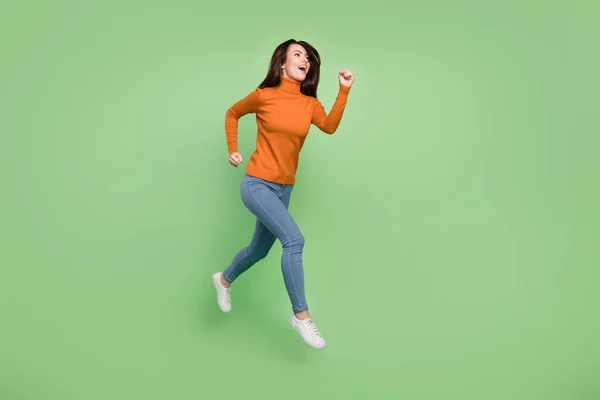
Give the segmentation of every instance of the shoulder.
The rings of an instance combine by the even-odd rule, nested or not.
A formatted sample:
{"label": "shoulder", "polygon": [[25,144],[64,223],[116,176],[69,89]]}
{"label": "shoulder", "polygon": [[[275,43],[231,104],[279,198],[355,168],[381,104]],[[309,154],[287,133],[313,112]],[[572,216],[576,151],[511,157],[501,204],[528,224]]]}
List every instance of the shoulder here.
{"label": "shoulder", "polygon": [[261,101],[263,97],[264,99],[264,89],[262,89],[258,87],[256,87],[256,88],[249,93],[248,92],[247,98],[252,101],[258,103],[262,102]]}
{"label": "shoulder", "polygon": [[318,98],[316,97],[305,95],[304,94],[301,96],[304,96],[312,107],[313,108],[317,107],[322,106],[322,105]]}
{"label": "shoulder", "polygon": [[273,95],[274,91],[275,93],[275,88],[269,87],[263,88],[257,87],[254,91],[254,95],[255,95],[257,99],[266,99]]}

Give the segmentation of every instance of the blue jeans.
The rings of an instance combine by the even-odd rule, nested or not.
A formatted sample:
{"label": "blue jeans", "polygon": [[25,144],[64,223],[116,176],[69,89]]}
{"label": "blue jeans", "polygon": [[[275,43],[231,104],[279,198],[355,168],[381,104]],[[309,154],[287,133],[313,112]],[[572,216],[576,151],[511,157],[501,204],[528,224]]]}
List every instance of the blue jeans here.
{"label": "blue jeans", "polygon": [[283,246],[282,252],[281,265],[284,281],[294,312],[299,312],[309,310],[305,299],[302,254],[305,241],[303,236],[288,210],[293,185],[280,184],[267,181],[246,174],[243,179],[241,187],[241,194],[243,203],[257,218],[254,233],[249,245],[238,252],[230,265],[224,272],[224,279],[231,283],[260,260],[266,257],[277,238]]}

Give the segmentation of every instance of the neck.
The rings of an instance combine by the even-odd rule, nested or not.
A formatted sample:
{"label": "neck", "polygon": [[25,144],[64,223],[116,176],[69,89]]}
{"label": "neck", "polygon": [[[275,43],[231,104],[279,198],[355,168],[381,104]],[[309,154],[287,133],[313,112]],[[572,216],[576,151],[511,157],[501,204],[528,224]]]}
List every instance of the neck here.
{"label": "neck", "polygon": [[278,87],[278,89],[282,90],[282,91],[294,94],[300,94],[301,82],[292,79],[284,76],[282,74],[281,79],[281,81]]}

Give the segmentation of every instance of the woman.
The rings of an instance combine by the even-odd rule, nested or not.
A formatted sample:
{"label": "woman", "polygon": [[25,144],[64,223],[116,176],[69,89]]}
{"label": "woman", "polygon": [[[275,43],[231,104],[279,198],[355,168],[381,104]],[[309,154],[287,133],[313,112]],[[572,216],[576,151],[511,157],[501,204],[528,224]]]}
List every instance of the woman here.
{"label": "woman", "polygon": [[321,61],[319,53],[308,43],[291,39],[279,45],[274,51],[267,76],[257,89],[228,109],[225,120],[225,128],[230,164],[237,168],[243,161],[237,145],[238,119],[247,114],[255,113],[258,128],[256,150],[249,160],[241,186],[242,203],[257,217],[254,233],[249,245],[238,252],[227,270],[213,274],[213,282],[216,288],[218,304],[223,312],[231,311],[230,285],[244,272],[268,254],[276,239],[283,245],[281,265],[285,285],[292,304],[293,313],[289,321],[290,325],[308,345],[321,350],[326,345],[309,312],[305,297],[302,258],[304,237],[288,211],[291,193],[294,186],[300,151],[312,123],[327,134],[334,134],[341,120],[350,88],[354,81],[353,73],[345,69],[339,73],[339,93],[328,116],[317,97]]}

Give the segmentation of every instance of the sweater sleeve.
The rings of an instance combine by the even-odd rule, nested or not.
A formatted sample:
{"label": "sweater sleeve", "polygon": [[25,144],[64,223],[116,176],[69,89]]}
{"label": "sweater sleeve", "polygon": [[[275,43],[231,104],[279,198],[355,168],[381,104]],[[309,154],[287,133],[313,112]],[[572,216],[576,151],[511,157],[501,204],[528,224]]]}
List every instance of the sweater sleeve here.
{"label": "sweater sleeve", "polygon": [[238,151],[238,145],[237,141],[238,131],[238,120],[243,116],[250,113],[256,113],[260,107],[259,90],[255,88],[255,90],[231,106],[227,111],[225,117],[225,128],[226,140],[229,153],[230,154]]}
{"label": "sweater sleeve", "polygon": [[332,134],[336,131],[342,118],[350,89],[351,88],[340,83],[338,95],[329,115],[327,115],[321,102],[316,98],[312,113],[312,123],[325,133]]}

